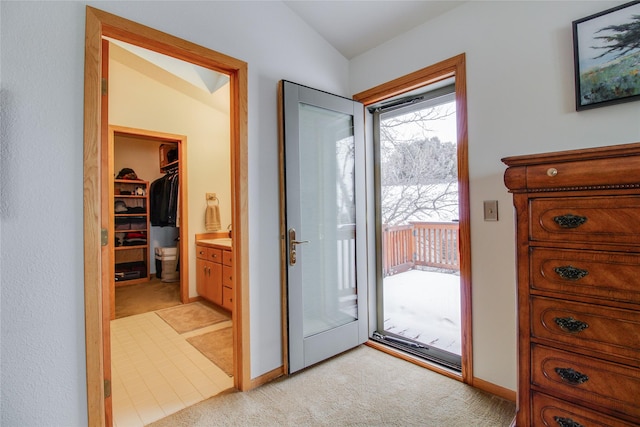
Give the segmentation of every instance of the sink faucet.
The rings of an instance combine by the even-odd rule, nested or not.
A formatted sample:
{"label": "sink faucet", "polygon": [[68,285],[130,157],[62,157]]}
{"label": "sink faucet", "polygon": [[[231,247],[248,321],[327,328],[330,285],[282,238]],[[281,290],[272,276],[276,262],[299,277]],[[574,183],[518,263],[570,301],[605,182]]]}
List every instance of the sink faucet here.
{"label": "sink faucet", "polygon": [[228,232],[228,235],[230,239],[232,236],[232,224],[229,224],[227,228]]}

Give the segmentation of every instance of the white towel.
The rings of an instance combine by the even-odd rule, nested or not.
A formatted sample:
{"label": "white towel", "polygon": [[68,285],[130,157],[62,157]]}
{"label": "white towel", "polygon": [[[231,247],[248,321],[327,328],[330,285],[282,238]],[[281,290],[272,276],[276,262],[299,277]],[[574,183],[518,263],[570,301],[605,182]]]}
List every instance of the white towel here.
{"label": "white towel", "polygon": [[207,232],[211,232],[216,231],[221,229],[219,206],[217,205],[208,205],[205,214],[205,228]]}

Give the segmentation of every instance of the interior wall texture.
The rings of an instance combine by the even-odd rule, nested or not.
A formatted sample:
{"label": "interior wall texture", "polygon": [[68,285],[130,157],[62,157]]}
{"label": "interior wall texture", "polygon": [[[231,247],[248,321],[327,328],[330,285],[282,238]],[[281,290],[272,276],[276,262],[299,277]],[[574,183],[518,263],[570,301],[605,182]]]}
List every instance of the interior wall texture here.
{"label": "interior wall texture", "polygon": [[[87,425],[83,284],[83,101],[85,8],[87,4],[246,61],[249,65],[249,189],[251,373],[254,378],[281,365],[278,214],[277,81],[286,79],[346,97],[463,52],[467,55],[472,232],[474,368],[476,377],[515,390],[515,238],[511,199],[502,182],[504,156],[639,141],[640,135],[640,103],[630,103],[577,113],[574,108],[571,21],[622,3],[601,1],[541,2],[469,2],[349,62],[280,2],[180,1],[136,2],[26,1],[0,1],[0,376],[0,425]],[[482,200],[499,200],[500,221],[483,222]]]}
{"label": "interior wall texture", "polygon": [[[640,141],[640,102],[634,102],[579,112],[575,111],[572,25],[573,21],[624,3],[619,1],[471,1],[351,60],[350,65],[350,84],[354,94],[462,53],[466,53],[471,224],[472,289],[474,376],[512,390],[516,389],[516,312],[515,229],[512,199],[503,183],[504,164],[499,159],[508,156],[636,142]],[[483,200],[499,200],[499,222],[485,222],[483,218]]]}
{"label": "interior wall texture", "polygon": [[[228,110],[221,111],[206,104],[180,90],[178,85],[165,84],[162,80],[150,77],[151,73],[140,72],[120,62],[111,60],[109,73],[109,124],[187,136],[186,181],[188,192],[187,214],[188,235],[183,237],[188,241],[189,263],[189,297],[196,297],[196,262],[195,233],[205,233],[206,192],[213,192],[219,200],[221,225],[225,231],[231,220],[230,126]],[[229,85],[227,84],[211,97],[222,98],[218,103],[226,102],[229,106]],[[156,167],[155,173],[151,178],[143,177],[152,183],[155,178],[165,175]],[[151,160],[158,164],[158,151]],[[156,232],[162,232],[159,227],[154,227]],[[175,79],[167,79],[170,84]]]}
{"label": "interior wall texture", "polygon": [[[0,386],[0,424],[8,426],[79,426],[87,423],[83,278],[83,107],[85,17],[85,1],[12,2],[0,1],[0,72],[1,116],[0,137],[1,218],[0,253],[1,286],[0,291]],[[280,2],[174,1],[145,2],[141,1],[90,2],[90,5],[248,62],[249,199],[251,372],[253,378],[282,365],[280,307],[277,124],[277,81],[286,79],[348,97],[348,61]]]}

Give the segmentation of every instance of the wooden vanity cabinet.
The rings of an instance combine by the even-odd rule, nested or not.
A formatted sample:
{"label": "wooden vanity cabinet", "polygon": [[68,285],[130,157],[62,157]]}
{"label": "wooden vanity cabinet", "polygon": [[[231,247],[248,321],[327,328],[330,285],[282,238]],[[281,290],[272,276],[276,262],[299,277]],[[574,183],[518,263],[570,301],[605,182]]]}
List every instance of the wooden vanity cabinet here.
{"label": "wooden vanity cabinet", "polygon": [[201,245],[196,245],[196,288],[199,295],[207,300],[228,310],[231,311],[233,307],[233,279],[232,256],[231,250],[223,249]]}
{"label": "wooden vanity cabinet", "polygon": [[505,183],[512,195],[516,212],[518,321],[518,407],[516,421],[517,427],[540,426],[623,426],[640,425],[640,280],[640,143],[615,146],[503,158],[508,168],[505,173]]}
{"label": "wooden vanity cabinet", "polygon": [[234,293],[233,276],[232,253],[233,252],[226,250],[222,252],[222,265],[223,263],[222,271],[222,306],[228,310],[232,311],[233,307],[233,291]]}
{"label": "wooden vanity cabinet", "polygon": [[196,267],[197,271],[196,280],[196,286],[198,294],[213,303],[218,305],[222,305],[222,277],[221,250],[202,246],[197,246],[197,252]]}

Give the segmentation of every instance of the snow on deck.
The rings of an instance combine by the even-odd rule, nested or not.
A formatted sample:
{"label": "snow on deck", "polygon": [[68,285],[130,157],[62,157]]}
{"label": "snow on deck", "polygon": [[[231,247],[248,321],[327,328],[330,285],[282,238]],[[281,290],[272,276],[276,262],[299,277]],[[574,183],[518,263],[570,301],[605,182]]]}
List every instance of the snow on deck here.
{"label": "snow on deck", "polygon": [[384,326],[385,330],[456,354],[461,356],[461,321],[460,298],[460,276],[453,274],[416,270],[411,270],[406,272],[384,278]]}

